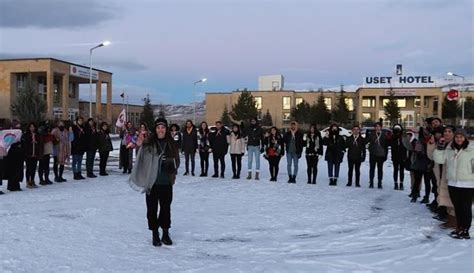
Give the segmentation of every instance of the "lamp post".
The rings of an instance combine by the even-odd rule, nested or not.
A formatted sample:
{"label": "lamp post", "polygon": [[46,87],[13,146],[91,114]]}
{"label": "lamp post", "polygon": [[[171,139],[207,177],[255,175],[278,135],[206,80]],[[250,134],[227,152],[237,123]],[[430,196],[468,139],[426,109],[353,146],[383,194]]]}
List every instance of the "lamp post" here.
{"label": "lamp post", "polygon": [[[89,110],[89,117],[92,117],[92,56],[93,50],[101,47],[110,45],[112,43],[109,41],[105,41],[100,44],[90,49],[90,59],[89,78],[90,93]],[[96,103],[98,103],[97,101]]]}
{"label": "lamp post", "polygon": [[464,94],[463,96],[464,90],[463,90],[465,83],[465,77],[461,75],[456,74],[452,72],[447,72],[446,74],[450,76],[457,77],[461,78],[462,79],[461,90],[461,108],[462,114],[461,118],[462,128],[464,128],[465,120],[464,121],[465,109],[465,103]]}
{"label": "lamp post", "polygon": [[207,78],[203,78],[199,80],[194,82],[193,91],[193,102],[194,106],[193,117],[193,124],[195,124],[196,120],[196,97],[195,93],[196,85],[199,83],[206,82],[207,80]]}

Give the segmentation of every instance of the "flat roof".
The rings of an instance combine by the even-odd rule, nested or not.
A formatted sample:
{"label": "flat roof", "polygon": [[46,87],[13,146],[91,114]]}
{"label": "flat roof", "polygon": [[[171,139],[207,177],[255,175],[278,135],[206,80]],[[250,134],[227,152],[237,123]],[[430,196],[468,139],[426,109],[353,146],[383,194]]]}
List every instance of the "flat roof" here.
{"label": "flat roof", "polygon": [[[60,62],[72,65],[78,66],[89,69],[89,67],[87,66],[82,65],[54,58],[46,57],[41,57],[39,58],[25,58],[7,59],[0,59],[0,63],[2,61],[22,61],[41,60],[50,60],[58,62]],[[112,75],[113,73],[111,72],[99,69],[93,68],[94,70],[98,71]]]}

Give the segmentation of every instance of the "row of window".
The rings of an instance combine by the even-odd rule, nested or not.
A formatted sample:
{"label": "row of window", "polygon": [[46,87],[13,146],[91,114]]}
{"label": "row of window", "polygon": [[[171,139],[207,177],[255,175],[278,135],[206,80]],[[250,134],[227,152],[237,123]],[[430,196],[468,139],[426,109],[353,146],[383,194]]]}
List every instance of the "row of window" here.
{"label": "row of window", "polygon": [[[374,97],[364,97],[362,100],[362,107],[373,108],[377,107],[376,106],[376,98]],[[400,108],[404,108],[407,107],[407,99],[405,98],[399,98],[398,100],[397,98],[397,103]],[[415,97],[414,100],[414,107],[421,107],[421,98],[419,97]],[[429,98],[425,96],[423,103],[423,107],[428,109],[429,105]],[[433,107],[436,112],[438,105],[438,99],[437,97],[433,97]],[[384,105],[390,100],[388,99],[383,99],[382,101],[382,105]]]}
{"label": "row of window", "polygon": [[[285,110],[291,110],[292,106],[292,100],[290,96],[286,96],[282,98],[282,109]],[[349,111],[353,111],[354,109],[354,102],[352,98],[345,98],[345,101],[348,107]],[[262,110],[262,97],[254,97],[255,103],[257,110]],[[332,110],[332,98],[324,98],[324,101],[329,110]],[[294,106],[296,106],[304,102],[304,99],[300,97],[296,97],[298,98],[295,98],[295,102]]]}
{"label": "row of window", "polygon": [[[37,86],[39,94],[42,95],[45,100],[47,99],[47,84],[46,77],[42,76],[37,76]],[[54,79],[53,95],[53,99],[54,103],[59,103],[62,95],[60,91],[59,84],[59,79]],[[27,74],[23,73],[17,75],[17,79],[16,83],[17,91],[26,87],[27,78]],[[70,82],[68,90],[69,94],[69,98],[76,98],[77,94],[78,85]]]}
{"label": "row of window", "polygon": [[[421,114],[417,112],[415,115],[415,111],[401,111],[401,117],[399,121],[402,126],[407,127],[414,127],[415,125],[415,121],[421,119]],[[383,126],[386,127],[390,127],[391,125],[390,120],[387,119],[383,110],[379,110],[378,116],[382,118],[383,120]],[[362,116],[363,121],[372,120],[372,121],[376,120],[376,118],[373,114],[373,113],[368,112],[364,112],[363,111]],[[416,120],[415,118],[416,115]]]}

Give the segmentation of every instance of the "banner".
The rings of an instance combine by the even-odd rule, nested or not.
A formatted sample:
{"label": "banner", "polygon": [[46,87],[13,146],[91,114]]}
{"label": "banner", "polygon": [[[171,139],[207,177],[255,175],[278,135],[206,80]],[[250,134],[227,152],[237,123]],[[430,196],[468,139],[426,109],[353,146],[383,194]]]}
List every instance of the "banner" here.
{"label": "banner", "polygon": [[126,118],[126,111],[127,110],[123,109],[117,119],[116,123],[116,127],[117,127],[121,128],[125,126]]}
{"label": "banner", "polygon": [[[12,144],[21,141],[22,131],[18,129],[12,129],[10,130],[4,130],[0,131],[0,156],[6,156]],[[3,155],[1,154],[6,153]]]}
{"label": "banner", "polygon": [[458,100],[459,96],[459,92],[456,90],[455,89],[451,89],[447,94],[447,98],[449,101]]}

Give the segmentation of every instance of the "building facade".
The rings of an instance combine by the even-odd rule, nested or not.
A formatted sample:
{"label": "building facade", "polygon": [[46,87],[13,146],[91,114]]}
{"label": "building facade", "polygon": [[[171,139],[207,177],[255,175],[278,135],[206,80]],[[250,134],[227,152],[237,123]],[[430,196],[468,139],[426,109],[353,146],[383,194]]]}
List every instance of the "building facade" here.
{"label": "building facade", "polygon": [[[0,119],[11,119],[15,118],[12,113],[10,107],[15,100],[19,90],[26,87],[29,78],[33,88],[37,89],[40,94],[44,97],[47,105],[46,117],[67,120],[73,119],[79,115],[79,84],[89,84],[89,67],[76,64],[52,58],[36,58],[32,59],[6,59],[0,60]],[[102,70],[92,69],[92,82],[96,91],[95,101],[102,101],[102,85],[106,84],[106,99],[107,103],[104,105],[100,103],[95,106],[95,113],[101,113],[92,117],[112,122],[112,73]],[[85,117],[89,116],[88,112]],[[102,108],[106,108],[104,112]]]}

